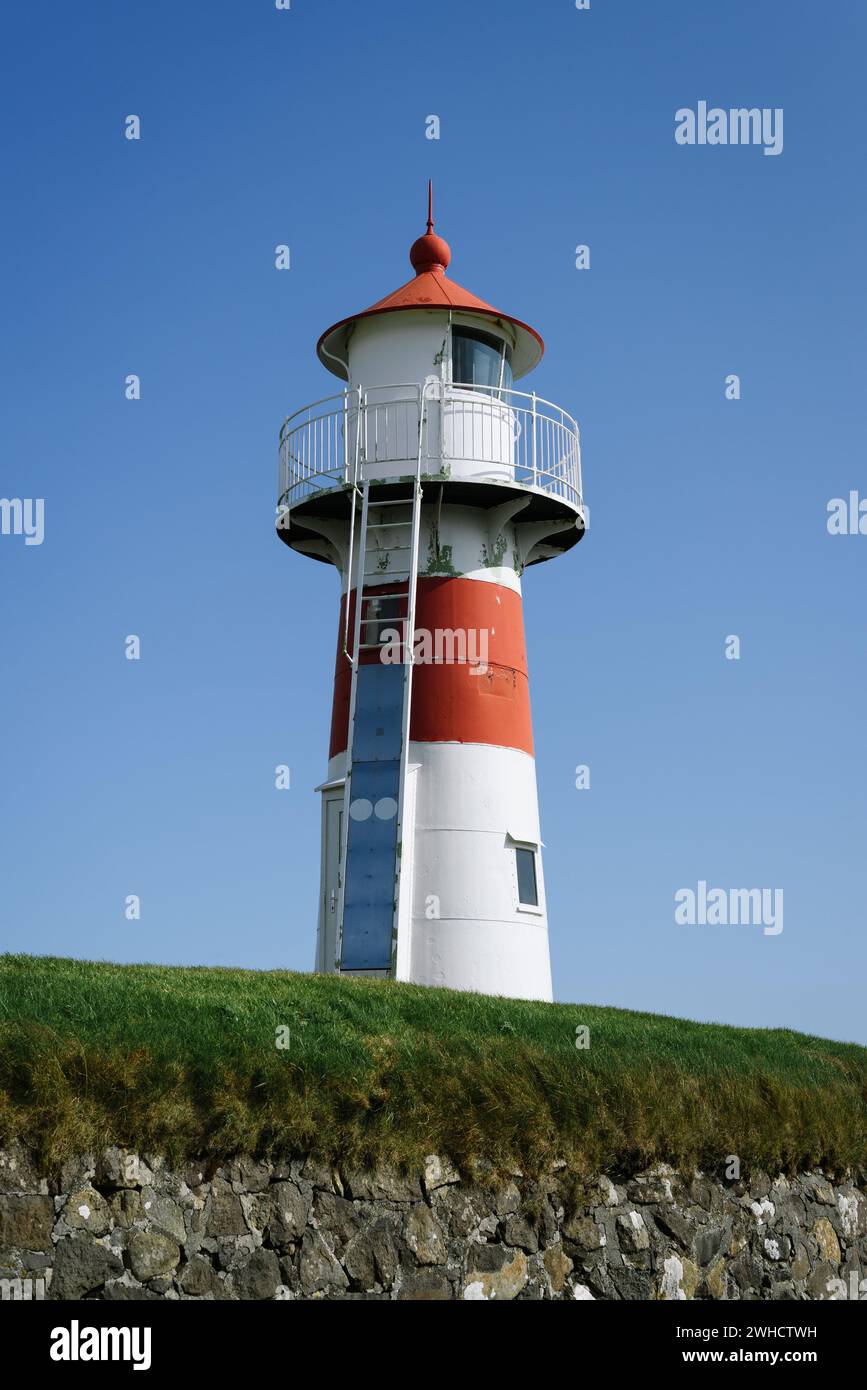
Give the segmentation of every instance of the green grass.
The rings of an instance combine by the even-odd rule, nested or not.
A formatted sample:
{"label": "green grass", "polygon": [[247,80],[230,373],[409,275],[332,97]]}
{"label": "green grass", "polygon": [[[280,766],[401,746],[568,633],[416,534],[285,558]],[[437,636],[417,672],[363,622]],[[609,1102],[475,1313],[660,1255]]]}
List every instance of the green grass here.
{"label": "green grass", "polygon": [[[446,1154],[465,1169],[482,1156],[501,1169],[517,1164],[530,1173],[558,1156],[581,1170],[627,1171],[657,1159],[718,1170],[732,1153],[746,1166],[791,1170],[809,1164],[838,1173],[867,1165],[867,1049],[782,1030],[743,1029],[599,1007],[529,1003],[377,981],[270,972],[100,963],[0,955],[0,1143],[20,1137],[46,1162],[113,1143],[167,1154],[218,1158],[239,1151],[289,1155],[310,1152],[337,1162],[414,1164],[431,1152]],[[575,1026],[589,1025],[591,1047],[575,1049]],[[289,1050],[278,1050],[274,1040],[279,1026],[292,1030]]]}

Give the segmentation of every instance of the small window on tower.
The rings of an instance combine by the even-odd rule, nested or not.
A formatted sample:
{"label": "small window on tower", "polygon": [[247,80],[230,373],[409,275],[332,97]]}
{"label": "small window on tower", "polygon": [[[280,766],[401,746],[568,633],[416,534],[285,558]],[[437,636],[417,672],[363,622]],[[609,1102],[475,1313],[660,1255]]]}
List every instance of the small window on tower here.
{"label": "small window on tower", "polygon": [[403,619],[405,615],[405,600],[398,596],[380,597],[374,596],[364,602],[361,640],[363,644],[383,644],[386,640],[386,634],[396,630],[403,636]]}
{"label": "small window on tower", "polygon": [[520,847],[516,847],[515,853],[516,857],[518,888],[518,900],[520,905],[538,907],[538,893],[536,873],[536,855],[534,850]]}
{"label": "small window on tower", "polygon": [[479,389],[510,389],[512,385],[512,374],[509,347],[503,340],[479,330],[455,327],[452,331],[452,377],[453,383]]}

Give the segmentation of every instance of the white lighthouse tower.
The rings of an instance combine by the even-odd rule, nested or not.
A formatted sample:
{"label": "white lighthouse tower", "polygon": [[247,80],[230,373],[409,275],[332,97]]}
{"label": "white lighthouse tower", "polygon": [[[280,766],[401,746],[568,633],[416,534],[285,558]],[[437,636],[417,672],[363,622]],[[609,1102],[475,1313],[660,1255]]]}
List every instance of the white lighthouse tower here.
{"label": "white lighthouse tower", "polygon": [[429,190],[427,231],[410,249],[414,278],[386,298],[327,329],[316,347],[321,361],[347,388],[288,417],[281,431],[277,534],[291,549],[337,567],[341,582],[329,763],[322,786],[322,856],[316,967],[319,971],[378,976],[513,997],[551,1000],[552,989],[522,606],[522,577],[528,566],[557,557],[581,539],[585,525],[577,423],[566,412],[537,396],[513,388],[542,358],[543,341],[530,326],[476,297],[447,277],[451,249],[433,230]]}

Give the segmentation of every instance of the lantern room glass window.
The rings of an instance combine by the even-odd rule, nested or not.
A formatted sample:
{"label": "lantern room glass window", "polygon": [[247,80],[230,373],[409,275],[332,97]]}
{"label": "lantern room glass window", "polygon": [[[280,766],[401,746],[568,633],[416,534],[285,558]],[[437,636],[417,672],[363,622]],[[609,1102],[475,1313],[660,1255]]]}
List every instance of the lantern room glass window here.
{"label": "lantern room glass window", "polygon": [[521,906],[527,906],[538,907],[538,892],[536,870],[536,855],[534,850],[520,847],[515,848],[518,885],[518,901]]}
{"label": "lantern room glass window", "polygon": [[452,380],[456,384],[494,391],[511,388],[513,381],[509,347],[503,340],[479,330],[460,327],[452,327]]}

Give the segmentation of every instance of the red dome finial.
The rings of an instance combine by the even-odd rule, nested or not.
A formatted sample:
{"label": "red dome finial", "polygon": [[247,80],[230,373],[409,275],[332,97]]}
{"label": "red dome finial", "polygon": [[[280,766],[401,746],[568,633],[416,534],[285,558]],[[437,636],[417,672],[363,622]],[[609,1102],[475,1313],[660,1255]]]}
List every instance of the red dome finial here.
{"label": "red dome finial", "polygon": [[451,259],[450,247],[446,241],[433,233],[432,202],[432,181],[429,179],[428,192],[428,213],[426,234],[415,241],[410,250],[410,261],[418,276],[428,271],[443,275]]}

